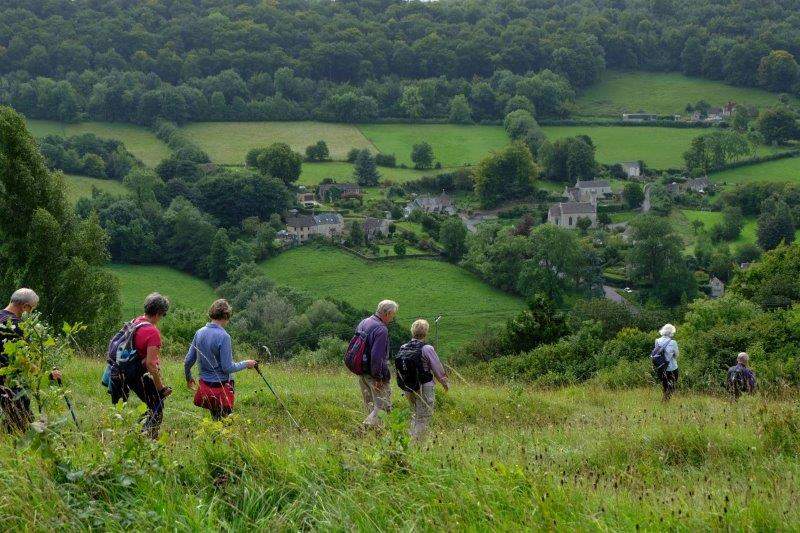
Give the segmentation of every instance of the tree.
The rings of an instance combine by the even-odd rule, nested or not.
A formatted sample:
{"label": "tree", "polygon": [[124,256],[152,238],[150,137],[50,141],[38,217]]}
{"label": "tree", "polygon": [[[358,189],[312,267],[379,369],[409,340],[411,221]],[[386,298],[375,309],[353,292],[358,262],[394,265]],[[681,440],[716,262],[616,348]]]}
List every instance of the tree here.
{"label": "tree", "polygon": [[469,124],[473,122],[471,109],[468,101],[465,95],[461,94],[456,94],[450,102],[449,117],[450,122],[458,124]]}
{"label": "tree", "polygon": [[439,239],[444,249],[446,255],[452,260],[459,261],[466,251],[466,240],[467,232],[466,228],[462,222],[458,217],[451,217],[443,221],[439,229]]}
{"label": "tree", "polygon": [[364,230],[364,224],[358,221],[353,221],[350,226],[348,239],[348,243],[352,246],[357,247],[362,245],[366,242],[366,238]]}
{"label": "tree", "polygon": [[428,142],[424,141],[423,142],[417,143],[413,145],[411,153],[411,159],[414,164],[414,169],[429,169],[433,167],[434,163],[434,155],[432,147]]}
{"label": "tree", "polygon": [[758,81],[760,85],[774,92],[791,92],[798,80],[798,74],[800,70],[794,56],[790,53],[784,50],[773,50],[770,54],[762,58],[758,66]]}
{"label": "tree", "polygon": [[394,244],[393,248],[394,252],[396,255],[401,257],[406,255],[407,251],[405,243],[401,241],[399,241]]}
{"label": "tree", "polygon": [[790,245],[786,244],[780,244],[773,249],[765,252],[761,260],[746,269],[738,272],[729,287],[730,291],[740,295],[768,310],[789,307],[800,301],[800,244],[795,243]]}
{"label": "tree", "polygon": [[524,296],[530,297],[537,293],[545,294],[556,302],[560,302],[565,292],[572,287],[579,286],[585,265],[585,256],[574,232],[547,223],[533,229],[528,240],[529,252],[521,257],[522,263],[518,277],[516,289]]}
{"label": "tree", "polygon": [[263,175],[273,177],[282,181],[288,186],[299,179],[302,166],[302,157],[291,149],[288,144],[282,143],[275,143],[262,150],[256,159],[256,167]]}
{"label": "tree", "polygon": [[409,118],[414,119],[420,118],[424,112],[424,107],[419,88],[415,86],[406,86],[403,89],[399,104]]}
{"label": "tree", "polygon": [[330,156],[328,147],[324,140],[320,140],[314,144],[307,147],[305,152],[306,154],[306,160],[314,162],[319,162],[328,160]]}
{"label": "tree", "polygon": [[105,177],[105,164],[103,160],[99,155],[92,153],[85,155],[81,163],[82,173],[90,177],[101,178]]}
{"label": "tree", "polygon": [[484,207],[494,207],[503,200],[526,195],[532,191],[534,182],[539,173],[539,169],[534,162],[529,149],[523,143],[514,143],[498,151],[491,153],[481,160],[475,173],[475,191]]}
{"label": "tree", "polygon": [[197,206],[214,217],[225,227],[232,228],[239,227],[243,220],[254,216],[266,221],[274,214],[278,214],[288,209],[292,202],[291,196],[284,184],[277,179],[252,173],[241,174],[222,170],[220,173],[209,175],[200,180],[195,187]]}
{"label": "tree", "polygon": [[547,142],[542,145],[539,156],[544,168],[545,176],[551,180],[568,182],[573,183],[577,180],[584,180],[593,178],[597,169],[594,146],[584,138],[576,137],[560,138],[552,143]]}
{"label": "tree", "polygon": [[765,142],[769,144],[782,144],[789,140],[798,138],[797,116],[789,110],[782,108],[775,109],[764,109],[759,115],[756,121],[756,129],[763,137]]}
{"label": "tree", "polygon": [[504,127],[506,132],[512,140],[524,139],[529,133],[541,129],[533,116],[530,112],[523,110],[515,110],[506,115],[504,122]]}
{"label": "tree", "polygon": [[650,208],[653,213],[663,216],[667,216],[671,212],[673,205],[672,198],[664,185],[660,183],[654,183],[650,185],[649,192]]}
{"label": "tree", "polygon": [[686,167],[693,176],[707,175],[711,169],[711,158],[705,136],[698,136],[692,140],[689,150],[683,156],[686,163]]}
{"label": "tree", "polygon": [[766,251],[774,249],[782,242],[786,244],[790,244],[794,241],[795,233],[795,223],[789,206],[780,197],[774,196],[764,201],[761,208],[761,212],[757,222],[757,238],[759,246]]}
{"label": "tree", "polygon": [[229,268],[229,262],[231,251],[231,243],[227,232],[224,228],[220,228],[216,233],[212,241],[209,254],[208,273],[209,279],[215,284],[222,283],[226,279]]}
{"label": "tree", "polygon": [[366,149],[364,149],[359,152],[354,164],[354,176],[358,184],[364,187],[377,186],[380,178],[380,175],[377,168],[374,156]]}
{"label": "tree", "polygon": [[627,182],[624,188],[623,193],[624,200],[629,209],[636,209],[640,207],[644,200],[645,196],[641,185],[635,182]]}
{"label": "tree", "polygon": [[41,296],[40,311],[49,323],[59,328],[63,322],[80,322],[91,327],[80,340],[85,344],[94,346],[104,342],[118,325],[121,313],[119,282],[105,267],[108,257],[108,237],[99,225],[97,216],[80,222],[66,197],[63,179],[57,174],[50,174],[45,167],[35,141],[26,129],[24,118],[9,108],[0,105],[0,162],[0,229],[0,293],[9,294],[21,286],[33,288]]}
{"label": "tree", "polygon": [[592,225],[592,220],[587,217],[579,217],[576,224],[582,235],[586,235],[588,231]]}

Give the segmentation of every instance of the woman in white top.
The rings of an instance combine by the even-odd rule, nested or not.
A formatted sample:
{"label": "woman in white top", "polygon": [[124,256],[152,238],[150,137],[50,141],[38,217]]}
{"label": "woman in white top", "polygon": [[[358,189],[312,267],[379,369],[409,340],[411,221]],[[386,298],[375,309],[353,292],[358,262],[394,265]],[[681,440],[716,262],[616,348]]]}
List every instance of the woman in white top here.
{"label": "woman in white top", "polygon": [[663,401],[668,401],[675,389],[679,375],[677,359],[679,352],[679,348],[677,343],[674,339],[676,329],[674,325],[670,324],[665,324],[660,331],[660,337],[655,340],[655,347],[661,348],[668,363],[665,369],[659,372],[659,378],[661,381],[663,389]]}

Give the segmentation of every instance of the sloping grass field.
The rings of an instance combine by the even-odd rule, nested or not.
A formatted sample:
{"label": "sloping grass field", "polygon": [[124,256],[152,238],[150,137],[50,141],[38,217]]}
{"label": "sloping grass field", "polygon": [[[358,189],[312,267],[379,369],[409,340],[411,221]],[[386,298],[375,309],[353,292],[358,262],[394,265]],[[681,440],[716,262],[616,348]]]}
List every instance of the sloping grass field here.
{"label": "sloping grass field", "polygon": [[503,322],[525,307],[520,299],[492,288],[465,270],[445,262],[422,259],[406,259],[387,262],[367,262],[337,249],[311,246],[302,246],[268,260],[260,265],[268,277],[281,284],[289,285],[320,296],[331,296],[361,308],[372,310],[380,300],[389,298],[397,301],[400,307],[398,320],[409,325],[415,318],[422,317],[432,321],[439,313],[444,317],[440,323],[441,344],[443,348],[454,348],[474,338],[487,326]]}
{"label": "sloping grass field", "polygon": [[396,155],[398,164],[404,163],[409,166],[413,165],[410,155],[414,144],[425,141],[432,146],[435,159],[445,167],[468,166],[474,164],[491,151],[501,148],[507,144],[509,140],[502,126],[435,124],[367,124],[358,126],[363,135],[383,153]]}
{"label": "sloping grass field", "polygon": [[792,157],[762,163],[735,168],[714,173],[710,176],[715,182],[724,186],[736,185],[740,183],[757,182],[796,182],[800,183],[800,157]]}
{"label": "sloping grass field", "polygon": [[34,136],[38,138],[53,134],[66,137],[87,133],[93,133],[99,137],[120,140],[125,144],[126,148],[146,165],[152,167],[156,166],[160,161],[169,156],[171,152],[167,145],[160,140],[148,129],[144,127],[120,123],[88,122],[73,124],[42,120],[30,120],[26,120],[28,128]]}
{"label": "sloping grass field", "polygon": [[685,76],[677,73],[633,72],[607,71],[601,82],[588,88],[576,101],[576,114],[583,116],[601,116],[618,117],[624,112],[636,112],[640,110],[651,113],[664,114],[685,114],[686,104],[704,100],[714,106],[721,107],[729,101],[764,107],[778,104],[778,95],[758,89],[735,87],[721,82]]}
{"label": "sloping grass field", "polygon": [[[356,181],[353,175],[353,165],[345,162],[326,162],[324,163],[303,163],[301,175],[298,184],[309,186],[318,185],[323,179],[331,178],[340,183]],[[394,183],[404,183],[408,181],[412,181],[424,176],[433,175],[445,171],[436,169],[421,171],[410,168],[397,168],[377,167],[380,177],[380,182],[390,181]]]}
{"label": "sloping grass field", "polygon": [[130,194],[130,190],[121,182],[113,180],[100,179],[76,175],[65,175],[65,180],[68,198],[74,203],[81,198],[91,198],[93,187],[102,192],[117,196],[121,196]]}
{"label": "sloping grass field", "polygon": [[174,307],[205,311],[217,297],[212,287],[205,282],[190,275],[165,266],[145,265],[128,265],[116,264],[109,267],[112,272],[119,278],[121,285],[122,307],[124,320],[142,313],[142,307],[145,297],[152,292],[159,292],[168,297]]}
{"label": "sloping grass field", "polygon": [[165,402],[161,439],[154,444],[139,437],[137,420],[141,404],[135,397],[124,409],[113,409],[99,380],[104,367],[100,360],[78,359],[64,368],[64,379],[81,423],[81,432],[72,426],[60,397],[49,419],[57,432],[40,434],[29,444],[0,433],[0,523],[5,531],[47,530],[178,531],[512,531],[535,530],[562,531],[792,531],[800,528],[799,461],[800,433],[795,403],[747,397],[734,404],[725,399],[679,392],[668,406],[661,405],[657,389],[609,390],[590,385],[550,391],[509,384],[466,383],[455,377],[450,394],[438,390],[429,441],[421,445],[409,445],[405,434],[410,415],[406,402],[393,383],[394,407],[382,431],[364,432],[357,430],[364,415],[355,378],[342,372],[268,365],[262,369],[302,427],[298,432],[254,371],[236,374],[236,413],[223,423],[212,423],[207,413],[193,406],[179,362],[162,361],[167,381],[176,391]]}
{"label": "sloping grass field", "polygon": [[332,159],[343,160],[351,148],[371,148],[373,152],[378,152],[354,125],[316,122],[203,122],[189,124],[183,127],[184,131],[208,153],[212,161],[223,164],[244,164],[247,152],[253,148],[265,147],[275,142],[285,142],[298,152],[304,155],[306,147],[322,139],[327,143]]}

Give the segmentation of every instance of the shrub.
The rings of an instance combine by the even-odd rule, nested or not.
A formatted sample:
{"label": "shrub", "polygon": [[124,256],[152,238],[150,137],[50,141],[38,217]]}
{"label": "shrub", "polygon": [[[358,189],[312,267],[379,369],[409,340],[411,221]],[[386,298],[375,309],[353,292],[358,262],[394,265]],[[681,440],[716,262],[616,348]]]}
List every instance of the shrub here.
{"label": "shrub", "polygon": [[640,360],[633,362],[626,359],[620,359],[614,366],[599,370],[594,379],[595,383],[604,388],[615,389],[642,387],[650,385],[653,381],[651,364],[648,357],[642,357]]}
{"label": "shrub", "polygon": [[395,154],[388,154],[378,153],[375,157],[375,161],[378,166],[393,168],[396,167],[396,158]]}

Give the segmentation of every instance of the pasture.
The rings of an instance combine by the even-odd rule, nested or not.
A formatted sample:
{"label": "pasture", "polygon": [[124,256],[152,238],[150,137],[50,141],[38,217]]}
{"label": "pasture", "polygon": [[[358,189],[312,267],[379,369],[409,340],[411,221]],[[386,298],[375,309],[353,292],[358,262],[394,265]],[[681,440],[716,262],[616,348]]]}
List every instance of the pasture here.
{"label": "pasture", "polygon": [[351,148],[370,148],[374,152],[378,152],[354,125],[316,122],[205,122],[188,124],[182,128],[187,134],[207,152],[213,161],[222,164],[244,164],[246,155],[250,149],[265,147],[276,142],[285,142],[299,153],[304,154],[306,147],[322,139],[327,143],[332,160],[344,160]]}
{"label": "pasture", "polygon": [[142,126],[119,123],[89,122],[70,124],[53,121],[27,119],[26,123],[29,130],[33,136],[39,138],[49,135],[56,135],[67,137],[87,133],[92,133],[102,138],[115,139],[122,141],[127,149],[147,166],[154,167],[171,153],[167,145],[160,140],[148,129]]}
{"label": "pasture", "polygon": [[503,322],[525,308],[522,300],[490,287],[465,270],[445,262],[425,259],[407,259],[385,262],[367,262],[335,248],[303,246],[284,253],[261,264],[262,269],[269,278],[281,284],[292,286],[319,296],[328,296],[344,300],[357,307],[372,310],[380,300],[388,298],[396,300],[400,307],[398,318],[403,324],[409,324],[419,316],[432,320],[439,313],[444,317],[440,323],[442,347],[446,350],[454,348],[472,339],[489,325]]}
{"label": "pasture", "polygon": [[409,166],[413,166],[410,155],[414,144],[425,141],[432,146],[435,159],[445,167],[453,167],[468,166],[476,163],[491,151],[504,147],[509,140],[502,126],[441,124],[368,124],[357,126],[363,135],[382,153],[396,155],[398,164],[404,163]]}
{"label": "pasture", "polygon": [[80,198],[91,198],[93,189],[115,196],[121,196],[130,194],[130,190],[121,182],[113,180],[100,179],[76,175],[65,175],[65,181],[67,196],[74,205]]}
{"label": "pasture", "polygon": [[600,82],[587,88],[576,100],[576,114],[582,116],[620,117],[621,113],[642,111],[660,114],[685,114],[685,108],[688,103],[695,103],[700,100],[705,100],[713,106],[721,107],[729,101],[756,106],[760,108],[778,104],[778,95],[758,89],[731,86],[722,82],[685,76],[678,73],[632,72],[607,71]]}
{"label": "pasture", "polygon": [[679,391],[669,406],[662,406],[655,386],[629,390],[609,390],[593,384],[548,391],[517,384],[467,383],[452,375],[453,390],[446,394],[437,386],[436,409],[427,443],[410,444],[405,433],[410,416],[406,401],[392,383],[394,408],[382,431],[358,431],[363,415],[355,378],[341,371],[274,365],[264,365],[264,372],[304,429],[297,431],[254,371],[236,374],[236,413],[223,423],[213,423],[207,413],[193,406],[179,362],[162,360],[167,383],[176,390],[166,401],[162,437],[155,444],[139,437],[136,422],[142,404],[135,397],[125,408],[113,409],[99,380],[104,366],[100,360],[77,359],[64,367],[64,379],[82,424],[81,432],[72,426],[60,397],[55,397],[48,423],[53,430],[26,442],[0,433],[0,521],[4,530],[269,531],[324,530],[373,531],[522,531],[622,531],[795,530],[800,528],[800,462],[800,424],[793,399],[744,398],[736,404],[721,398]]}
{"label": "pasture", "polygon": [[[355,182],[353,174],[354,168],[352,164],[344,162],[327,162],[323,163],[303,163],[301,176],[297,184],[309,186],[316,186],[324,179],[331,178],[340,183]],[[380,182],[404,183],[408,181],[412,181],[424,176],[435,175],[446,170],[431,170],[421,171],[410,168],[399,168],[377,167],[380,177]]]}
{"label": "pasture", "polygon": [[730,186],[742,183],[755,182],[793,182],[800,183],[800,157],[790,157],[757,164],[744,166],[728,170],[717,172],[710,175],[713,181],[724,186]]}
{"label": "pasture", "polygon": [[114,264],[108,268],[119,278],[121,286],[122,305],[123,315],[125,319],[141,314],[143,301],[147,295],[153,292],[159,292],[168,297],[175,308],[183,308],[198,311],[206,311],[216,296],[212,287],[204,281],[187,274],[165,266],[147,265],[130,265]]}

